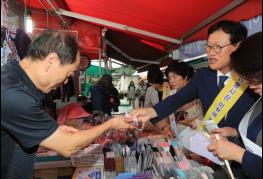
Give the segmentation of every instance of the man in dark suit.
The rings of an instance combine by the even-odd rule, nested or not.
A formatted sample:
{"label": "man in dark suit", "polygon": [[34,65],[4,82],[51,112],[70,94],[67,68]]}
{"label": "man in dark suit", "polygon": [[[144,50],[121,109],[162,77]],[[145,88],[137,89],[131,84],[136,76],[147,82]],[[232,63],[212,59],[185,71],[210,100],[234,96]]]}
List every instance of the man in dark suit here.
{"label": "man in dark suit", "polygon": [[[247,33],[247,29],[239,23],[227,20],[223,20],[210,27],[208,31],[208,39],[207,43],[204,47],[208,56],[209,67],[198,69],[188,85],[187,85],[177,93],[151,108],[139,109],[132,112],[133,115],[143,121],[147,121],[157,116],[160,120],[166,117],[183,105],[195,99],[200,98],[203,108],[205,114],[221,90],[222,88],[222,82],[224,79],[223,86],[229,80],[232,74],[232,70],[230,56],[239,46],[242,41],[246,39]],[[229,126],[237,129],[239,123],[243,116],[255,101],[257,97],[248,89],[247,89],[224,118],[217,126],[221,127]]]}
{"label": "man in dark suit", "polygon": [[[150,108],[141,109],[135,110],[131,113],[134,117],[138,117],[142,121],[147,121],[157,116],[160,120],[163,119],[183,105],[195,99],[199,98],[202,104],[204,115],[206,113],[221,90],[233,74],[231,63],[230,56],[239,46],[242,41],[246,39],[247,35],[247,29],[242,25],[240,23],[226,20],[222,20],[210,27],[208,31],[208,39],[207,43],[204,47],[208,56],[209,67],[200,69],[194,75],[189,84],[176,93],[160,103]],[[222,135],[231,136],[236,136],[236,132],[233,128],[237,129],[240,122],[243,116],[254,103],[257,97],[248,89],[247,89],[219,123],[218,127],[225,127],[220,131]]]}

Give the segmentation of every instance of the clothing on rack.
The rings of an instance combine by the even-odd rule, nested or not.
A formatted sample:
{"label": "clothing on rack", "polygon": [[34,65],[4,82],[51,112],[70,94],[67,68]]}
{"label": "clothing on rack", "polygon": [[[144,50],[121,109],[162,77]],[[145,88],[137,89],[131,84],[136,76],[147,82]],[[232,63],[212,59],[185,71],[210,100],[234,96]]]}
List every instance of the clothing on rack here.
{"label": "clothing on rack", "polygon": [[11,37],[10,33],[8,29],[4,27],[1,27],[1,59],[1,66],[2,66],[8,62],[8,61],[13,60],[20,61],[20,59],[18,55],[16,47]]}

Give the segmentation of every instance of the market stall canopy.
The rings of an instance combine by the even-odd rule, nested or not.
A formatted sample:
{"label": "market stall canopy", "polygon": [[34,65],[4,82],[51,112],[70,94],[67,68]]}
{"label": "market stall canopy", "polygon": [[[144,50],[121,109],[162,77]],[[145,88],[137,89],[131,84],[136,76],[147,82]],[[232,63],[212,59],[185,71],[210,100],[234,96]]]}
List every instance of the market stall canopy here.
{"label": "market stall canopy", "polygon": [[[204,40],[207,36],[207,28],[213,23],[221,19],[228,19],[238,21],[249,19],[258,15],[262,14],[262,0],[222,0],[218,1],[204,0],[186,0],[182,1],[170,0],[131,0],[133,1],[125,0],[83,0],[79,1],[67,0],[26,0],[27,4],[30,9],[38,9],[43,10],[47,9],[58,14],[60,18],[55,17],[63,22],[62,25],[66,23],[68,28],[72,30],[78,31],[80,44],[82,52],[87,54],[93,58],[97,57],[100,46],[101,28],[105,27],[110,30],[106,31],[107,49],[107,56],[129,64],[137,68],[154,61],[164,61],[169,59],[168,55],[170,50],[177,48],[181,45],[198,40]],[[52,27],[46,23],[46,16],[37,15],[37,12],[33,12],[33,17],[43,17],[42,22],[39,18],[37,22],[40,28]],[[22,4],[25,0],[19,0]],[[51,5],[55,6],[52,9]]]}

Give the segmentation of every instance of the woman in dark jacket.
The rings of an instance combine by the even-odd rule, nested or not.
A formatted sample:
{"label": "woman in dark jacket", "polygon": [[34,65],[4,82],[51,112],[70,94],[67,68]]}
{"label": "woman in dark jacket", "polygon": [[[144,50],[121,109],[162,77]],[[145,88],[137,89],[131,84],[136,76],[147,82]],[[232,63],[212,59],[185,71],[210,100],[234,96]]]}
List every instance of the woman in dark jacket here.
{"label": "woman in dark jacket", "polygon": [[91,99],[92,103],[93,113],[97,113],[111,115],[112,108],[115,111],[119,110],[118,109],[119,101],[118,96],[118,92],[114,87],[112,83],[112,77],[109,75],[103,75],[99,81],[92,87],[91,92]]}

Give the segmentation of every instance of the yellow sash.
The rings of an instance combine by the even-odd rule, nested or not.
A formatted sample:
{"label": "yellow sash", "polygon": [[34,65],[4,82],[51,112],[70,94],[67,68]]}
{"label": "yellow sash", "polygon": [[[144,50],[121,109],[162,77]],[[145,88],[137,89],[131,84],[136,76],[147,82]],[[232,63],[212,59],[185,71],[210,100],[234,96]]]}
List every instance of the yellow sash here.
{"label": "yellow sash", "polygon": [[170,96],[170,86],[168,82],[164,82],[163,85],[163,91],[162,100],[163,100],[169,96]]}
{"label": "yellow sash", "polygon": [[198,127],[198,130],[202,132],[207,132],[206,128],[205,127],[205,122],[208,121],[213,120],[215,124],[218,124],[224,117],[229,111],[232,107],[237,101],[244,92],[248,86],[248,85],[245,80],[241,78],[238,74],[234,72],[232,75],[231,79],[229,80],[225,86],[217,96],[210,107],[206,113],[204,118],[202,122]]}

